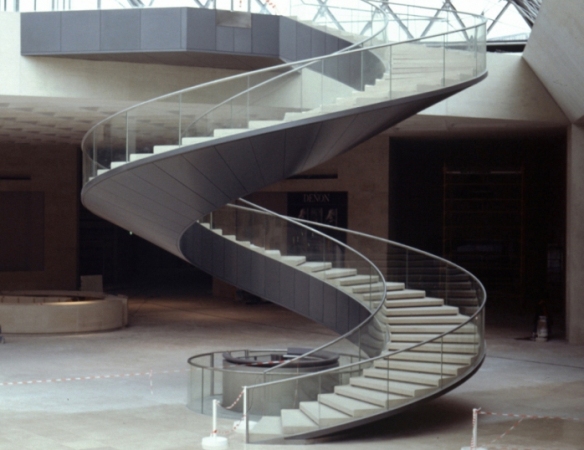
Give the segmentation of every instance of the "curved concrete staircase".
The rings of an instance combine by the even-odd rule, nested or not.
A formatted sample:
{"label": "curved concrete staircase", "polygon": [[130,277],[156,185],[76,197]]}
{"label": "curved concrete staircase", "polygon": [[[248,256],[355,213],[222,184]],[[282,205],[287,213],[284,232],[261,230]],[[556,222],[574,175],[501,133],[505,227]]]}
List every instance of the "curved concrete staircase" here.
{"label": "curved concrete staircase", "polygon": [[[483,310],[486,294],[477,279],[456,265],[400,244],[361,235],[359,239],[374,240],[386,250],[380,255],[372,253],[370,243],[359,250],[330,239],[322,247],[342,248],[343,259],[323,251],[318,257],[289,247],[287,237],[293,228],[308,230],[306,224],[261,210],[223,207],[232,201],[333,158],[417,112],[481,80],[486,75],[484,63],[484,23],[478,17],[462,39],[459,31],[393,44],[383,31],[335,54],[233,77],[164,96],[112,116],[90,130],[83,141],[85,184],[82,195],[84,205],[98,215],[129,230],[240,289],[279,304],[324,325],[342,335],[325,348],[351,349],[340,367],[279,382],[292,383],[331,375],[336,381],[333,389],[321,389],[309,398],[277,399],[270,396],[271,383],[247,387],[247,418],[253,416],[253,400],[280,402],[280,414],[257,417],[258,424],[246,434],[249,442],[318,437],[384,417],[444,393],[461,383],[478,369],[484,357]],[[433,10],[427,12],[427,21],[436,20]]]}

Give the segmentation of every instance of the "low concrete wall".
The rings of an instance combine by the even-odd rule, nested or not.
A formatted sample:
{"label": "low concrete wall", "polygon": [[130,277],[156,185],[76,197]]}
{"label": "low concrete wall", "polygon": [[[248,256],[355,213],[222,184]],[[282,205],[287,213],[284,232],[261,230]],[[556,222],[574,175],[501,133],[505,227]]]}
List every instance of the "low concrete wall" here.
{"label": "low concrete wall", "polygon": [[0,292],[0,325],[4,334],[15,333],[31,334],[40,333],[73,333],[103,331],[118,329],[127,325],[128,318],[127,309],[127,298],[122,296],[111,296],[101,293],[66,291],[57,292],[33,291],[29,292]]}

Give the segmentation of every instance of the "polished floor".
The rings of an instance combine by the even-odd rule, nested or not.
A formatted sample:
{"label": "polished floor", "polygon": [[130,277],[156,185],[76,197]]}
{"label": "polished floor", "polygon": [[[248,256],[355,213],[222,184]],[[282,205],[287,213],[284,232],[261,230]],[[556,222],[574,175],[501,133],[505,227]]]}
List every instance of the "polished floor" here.
{"label": "polished floor", "polygon": [[[149,449],[172,450],[201,448],[201,440],[211,432],[211,418],[195,414],[186,408],[187,358],[198,353],[234,348],[317,344],[331,339],[332,332],[271,304],[250,304],[212,297],[203,279],[157,284],[148,284],[116,290],[130,296],[130,327],[109,333],[49,336],[9,335],[0,347],[0,450],[88,450]],[[417,449],[457,449],[470,444],[472,408],[479,407],[486,412],[546,417],[537,419],[498,415],[479,415],[479,444],[487,448],[584,449],[584,346],[572,346],[558,338],[541,344],[525,339],[530,334],[529,321],[494,317],[487,328],[488,357],[480,371],[466,383],[447,395],[399,415],[361,429],[335,440],[320,441],[315,444],[318,449]],[[244,445],[242,435],[230,432],[234,421],[219,420],[219,432],[228,435],[230,449],[281,448],[277,446]],[[301,446],[287,445],[290,450]]]}

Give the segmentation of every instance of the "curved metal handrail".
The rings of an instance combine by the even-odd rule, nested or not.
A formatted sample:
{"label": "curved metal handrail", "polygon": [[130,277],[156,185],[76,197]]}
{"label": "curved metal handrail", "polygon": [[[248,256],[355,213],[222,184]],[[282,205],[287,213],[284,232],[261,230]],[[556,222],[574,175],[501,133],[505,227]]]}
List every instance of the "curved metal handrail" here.
{"label": "curved metal handrail", "polygon": [[[265,374],[277,369],[284,367],[304,357],[309,356],[349,337],[353,335],[374,320],[376,315],[383,307],[387,294],[387,286],[385,278],[377,266],[368,258],[360,252],[344,243],[321,232],[307,225],[298,222],[292,218],[278,214],[260,206],[243,199],[238,200],[244,203],[250,205],[268,215],[297,225],[352,252],[361,258],[371,266],[377,273],[383,284],[383,297],[378,307],[373,310],[368,318],[355,327],[344,334],[336,338],[329,342],[311,350],[299,356],[267,369],[263,373]],[[235,208],[239,208],[236,204],[231,206]],[[249,211],[254,211],[253,209],[245,208]],[[388,333],[386,331],[386,343]]]}
{"label": "curved metal handrail", "polygon": [[[385,353],[384,354],[344,366],[343,367],[353,367],[375,361],[375,360],[409,351],[442,338],[452,333],[473,321],[477,316],[483,312],[486,304],[487,296],[486,290],[480,280],[469,271],[454,263],[436,255],[396,242],[368,234],[306,220],[287,217],[287,220],[294,222],[300,222],[314,226],[348,233],[371,239],[408,250],[431,258],[446,264],[461,271],[472,279],[477,285],[482,296],[482,303],[476,311],[465,322],[453,327],[449,330],[438,335],[421,342],[402,349]],[[285,380],[279,380],[246,387],[252,389],[261,386],[265,386],[302,379],[314,376],[314,372],[313,374],[300,375],[296,377]],[[256,211],[262,214],[270,215],[274,214],[282,218],[286,218],[250,202],[244,200],[244,202],[258,208]],[[227,207],[238,208],[243,208],[253,213],[254,208],[244,208],[240,206],[231,204]],[[333,372],[339,369],[328,369],[318,372],[319,375]],[[329,346],[328,344],[318,348],[321,350]],[[384,305],[382,301],[376,312]],[[317,230],[311,230],[317,232]]]}
{"label": "curved metal handrail", "polygon": [[[279,79],[289,76],[290,73],[299,72],[305,68],[309,67],[314,62],[321,60],[322,57],[317,57],[308,60],[304,60],[297,62],[289,63],[295,68],[292,71],[283,73],[274,77],[270,78],[263,82],[257,84],[245,91],[238,93],[214,106],[208,110],[188,125],[187,126],[185,132],[191,127],[206,116],[232,101],[243,96]],[[348,53],[352,50],[357,49],[368,41],[371,41],[385,31],[385,27],[384,27],[373,35],[352,44],[347,47],[332,53],[327,56],[333,56],[342,53]],[[364,3],[369,4],[380,12],[384,18],[385,26],[388,22],[388,16],[384,11],[369,0],[359,0]],[[303,1],[302,3],[307,3]]]}
{"label": "curved metal handrail", "polygon": [[[216,86],[223,83],[227,83],[249,77],[251,73],[240,74],[212,81],[165,94],[123,109],[112,115],[98,122],[89,129],[82,139],[81,146],[82,151],[93,161],[94,166],[106,169],[101,163],[90,156],[90,151],[87,147],[89,139],[98,128],[130,111],[134,111],[145,106],[173,97]],[[379,50],[442,37],[457,33],[464,32],[484,26],[484,19],[479,21],[480,17],[468,14],[468,16],[478,21],[478,23],[457,29],[416,38],[404,40],[397,42],[386,42],[381,44],[368,47],[349,50],[341,52],[344,55],[349,55],[369,51]],[[291,69],[287,74],[294,73],[312,63],[319,62],[324,62],[333,58],[338,57],[340,53],[334,53],[328,55],[311,58],[291,63],[283,64],[253,71],[252,74],[257,75],[270,72]],[[245,90],[234,96],[234,98],[245,95],[252,91],[255,86]],[[198,120],[206,116],[216,108],[216,104],[210,109],[201,115]],[[416,9],[435,11],[435,9],[416,6]],[[265,82],[267,84],[278,77],[272,77]],[[392,5],[409,6],[399,3],[392,3]],[[86,176],[85,183],[90,179]]]}

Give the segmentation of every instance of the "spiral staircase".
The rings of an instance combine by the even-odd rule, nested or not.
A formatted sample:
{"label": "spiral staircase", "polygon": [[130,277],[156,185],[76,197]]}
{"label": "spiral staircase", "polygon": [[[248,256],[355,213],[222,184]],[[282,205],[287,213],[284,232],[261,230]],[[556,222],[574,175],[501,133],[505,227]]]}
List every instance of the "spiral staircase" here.
{"label": "spiral staircase", "polygon": [[[321,437],[385,417],[451,390],[472,375],[484,361],[484,305],[487,297],[481,283],[465,270],[438,257],[387,240],[281,216],[247,203],[234,205],[234,201],[271,184],[311,168],[350,149],[412,115],[476,83],[485,77],[485,24],[481,18],[392,4],[392,19],[383,12],[388,5],[354,1],[350,15],[345,1],[340,3],[333,25],[313,20],[323,3],[296,8],[293,19],[352,43],[331,54],[227,78],[160,97],[121,112],[95,125],[83,139],[85,185],[81,194],[84,205],[94,213],[142,237],[230,284],[319,322],[340,335],[331,342],[261,372],[243,391],[247,442],[270,442]],[[227,369],[217,354],[192,357],[191,408],[206,413],[210,398],[221,398]],[[311,373],[293,372],[293,362],[325,350],[341,354],[338,367]],[[400,22],[419,23],[420,35],[417,39],[399,40]],[[271,405],[268,414],[257,405]],[[287,379],[276,376],[287,371]]]}

